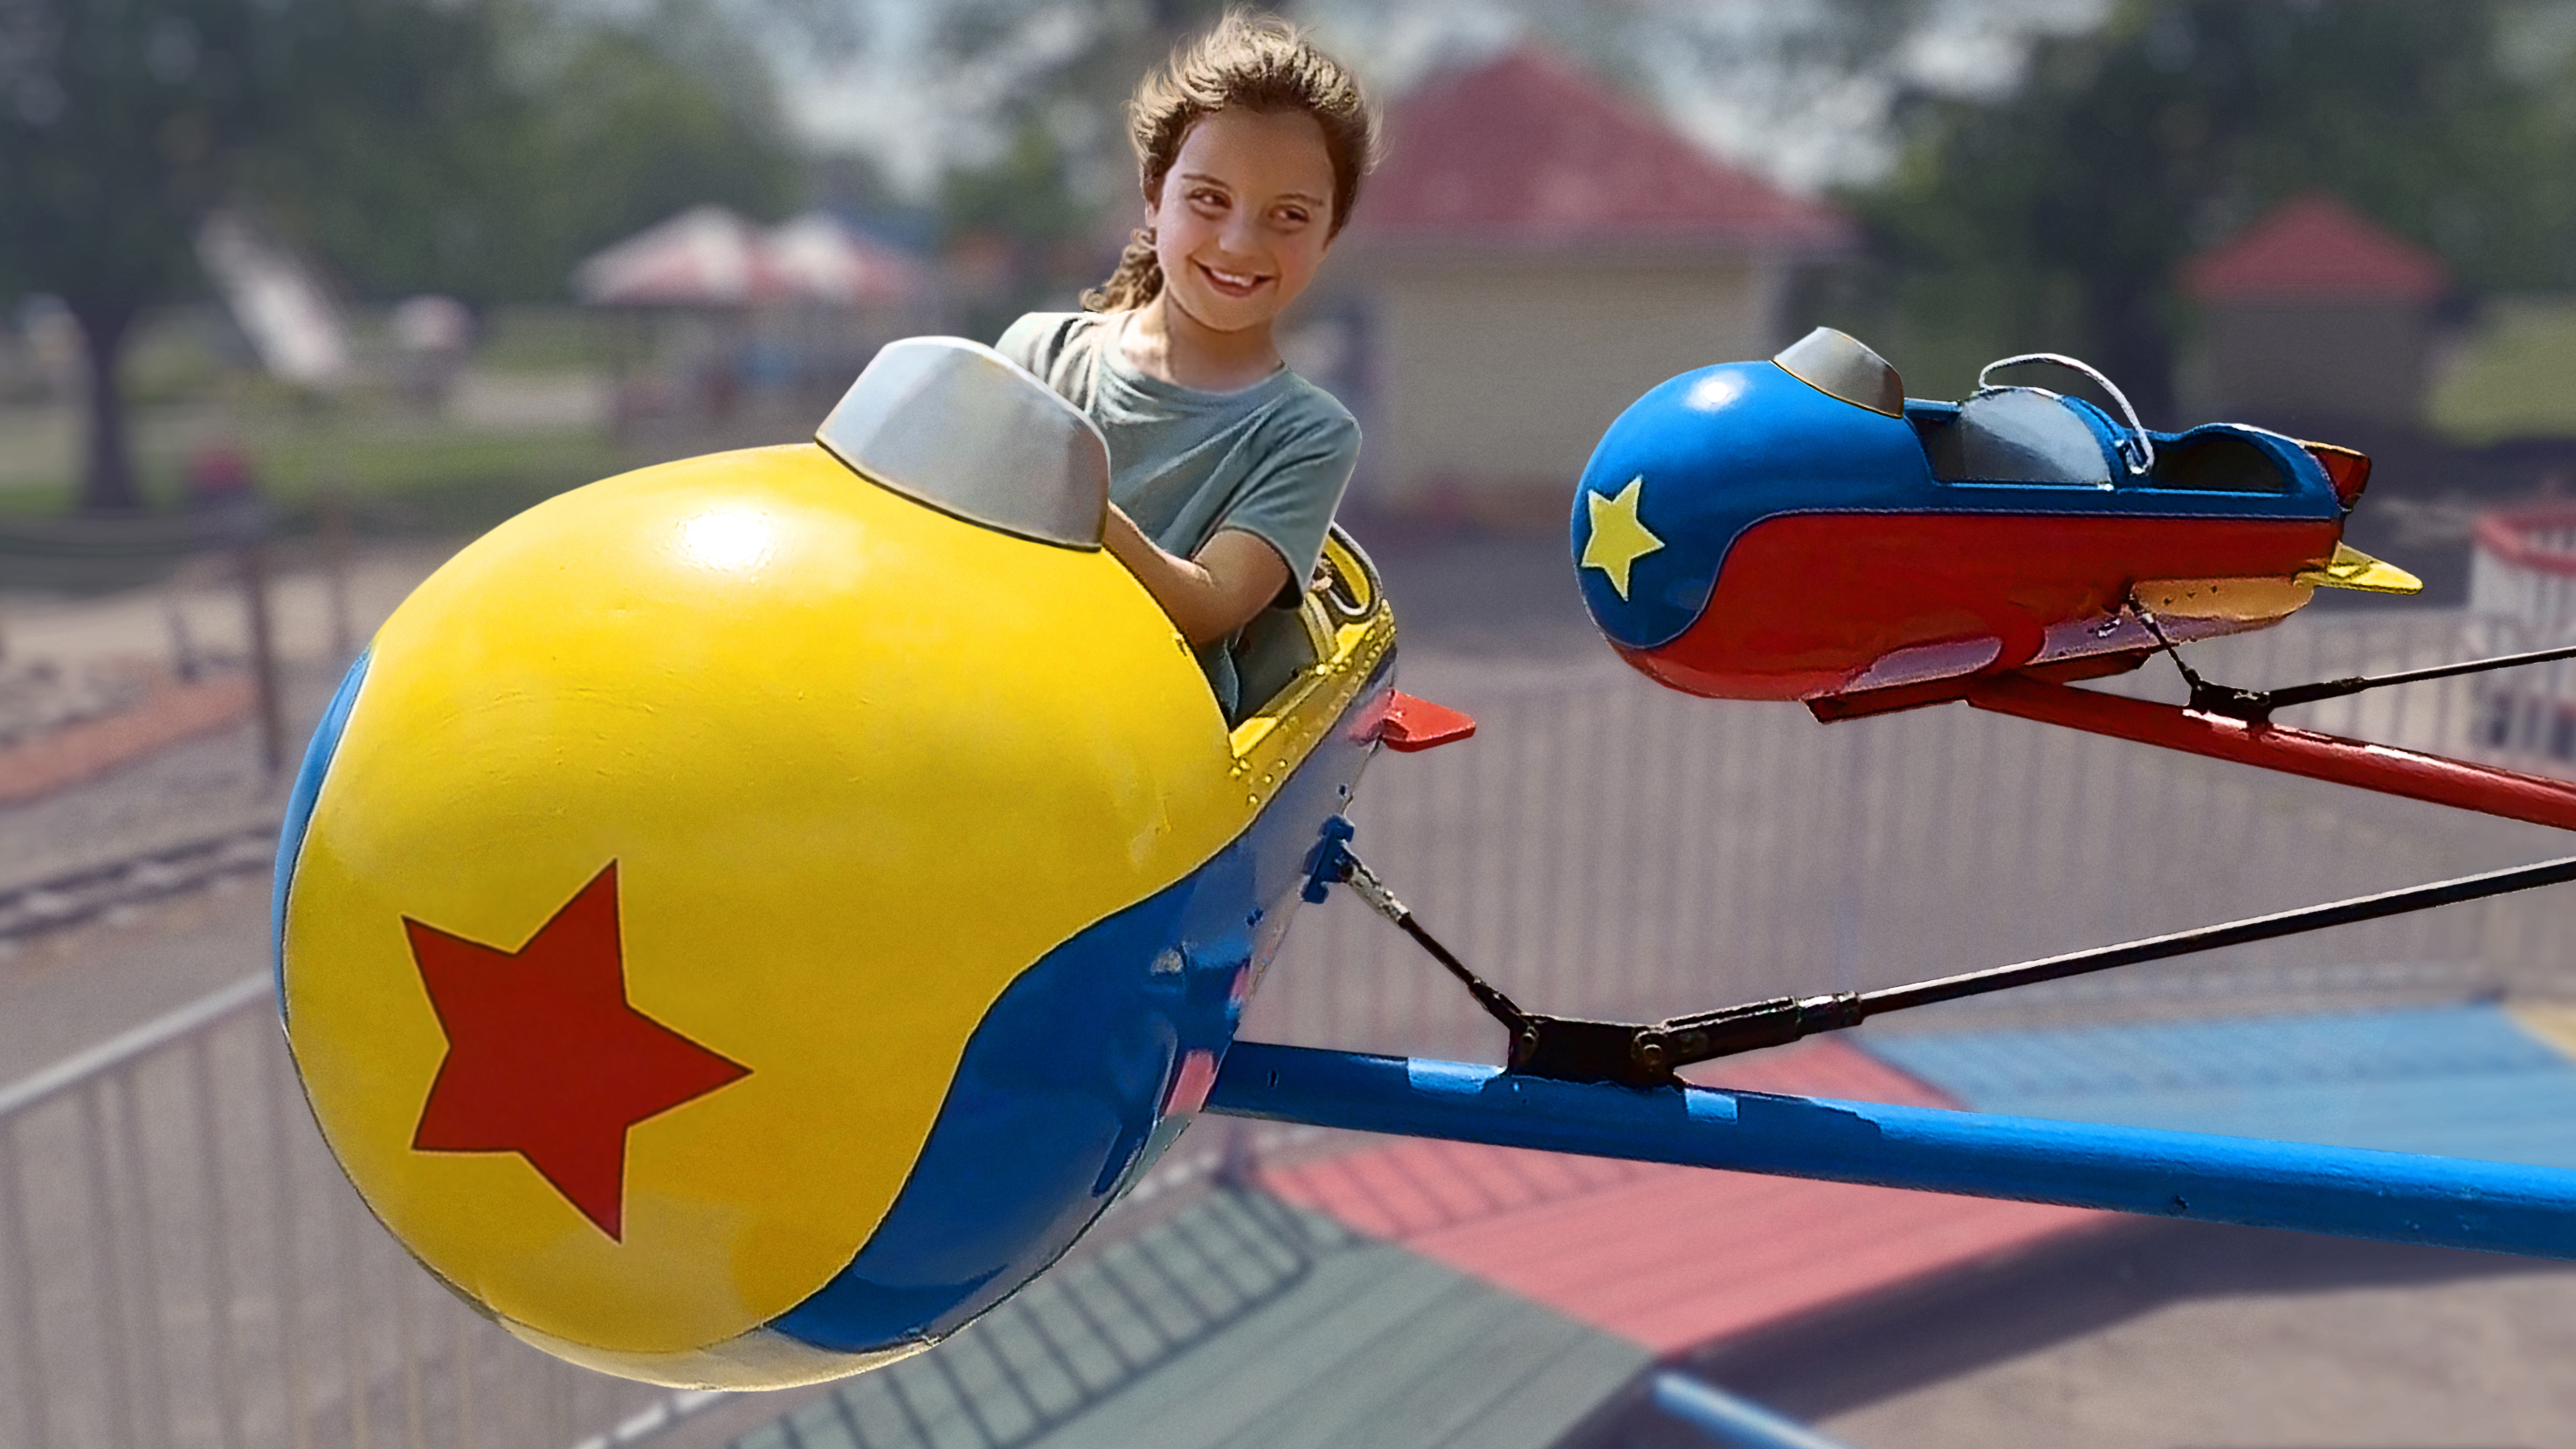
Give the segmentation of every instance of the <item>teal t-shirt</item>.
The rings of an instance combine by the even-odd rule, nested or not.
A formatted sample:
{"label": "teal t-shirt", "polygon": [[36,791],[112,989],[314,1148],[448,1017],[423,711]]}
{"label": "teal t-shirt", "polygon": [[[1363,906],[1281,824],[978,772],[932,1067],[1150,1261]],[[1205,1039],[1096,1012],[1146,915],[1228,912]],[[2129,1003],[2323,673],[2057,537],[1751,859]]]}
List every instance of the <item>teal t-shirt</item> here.
{"label": "teal t-shirt", "polygon": [[[1007,328],[996,348],[1091,417],[1107,441],[1112,469],[1111,498],[1163,550],[1187,559],[1225,528],[1246,531],[1271,545],[1288,566],[1290,582],[1281,602],[1292,602],[1314,571],[1326,533],[1357,459],[1361,433],[1353,417],[1332,396],[1284,368],[1249,388],[1219,394],[1184,388],[1136,372],[1109,345],[1121,313],[1031,313]],[[1238,709],[1227,640],[1203,648],[1200,657],[1230,719]]]}

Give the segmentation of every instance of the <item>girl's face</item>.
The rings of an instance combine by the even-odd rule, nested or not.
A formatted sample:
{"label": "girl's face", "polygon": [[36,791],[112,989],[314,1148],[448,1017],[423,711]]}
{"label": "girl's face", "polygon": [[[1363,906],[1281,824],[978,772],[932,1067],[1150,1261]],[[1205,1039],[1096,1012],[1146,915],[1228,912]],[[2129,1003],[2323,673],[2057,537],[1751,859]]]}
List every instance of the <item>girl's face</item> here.
{"label": "girl's face", "polygon": [[1319,123],[1304,111],[1264,112],[1230,109],[1213,113],[1191,126],[1159,193],[1148,198],[1167,299],[1214,332],[1231,332],[1269,325],[1310,282],[1331,241],[1334,172]]}

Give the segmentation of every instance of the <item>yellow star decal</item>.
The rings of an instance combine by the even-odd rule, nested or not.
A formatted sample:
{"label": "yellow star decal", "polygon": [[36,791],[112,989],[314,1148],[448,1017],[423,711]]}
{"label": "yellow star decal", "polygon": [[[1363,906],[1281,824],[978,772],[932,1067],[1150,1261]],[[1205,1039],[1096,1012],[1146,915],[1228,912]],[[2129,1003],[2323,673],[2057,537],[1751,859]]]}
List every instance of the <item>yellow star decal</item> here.
{"label": "yellow star decal", "polygon": [[1644,478],[1639,474],[1615,495],[1587,492],[1589,535],[1578,566],[1601,569],[1622,601],[1628,598],[1631,566],[1639,557],[1666,547],[1663,541],[1644,528],[1637,515]]}

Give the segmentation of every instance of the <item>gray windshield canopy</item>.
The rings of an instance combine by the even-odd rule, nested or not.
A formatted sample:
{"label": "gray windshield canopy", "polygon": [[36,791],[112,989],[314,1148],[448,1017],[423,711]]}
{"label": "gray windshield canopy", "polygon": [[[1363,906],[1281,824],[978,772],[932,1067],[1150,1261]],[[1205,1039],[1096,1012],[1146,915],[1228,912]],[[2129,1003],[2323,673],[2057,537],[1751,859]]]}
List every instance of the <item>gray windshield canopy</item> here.
{"label": "gray windshield canopy", "polygon": [[1088,550],[1101,547],[1111,472],[1106,443],[1093,423],[1031,374],[985,345],[950,337],[919,337],[892,342],[879,351],[815,434],[817,443],[860,474],[882,486],[979,525],[1041,542]]}

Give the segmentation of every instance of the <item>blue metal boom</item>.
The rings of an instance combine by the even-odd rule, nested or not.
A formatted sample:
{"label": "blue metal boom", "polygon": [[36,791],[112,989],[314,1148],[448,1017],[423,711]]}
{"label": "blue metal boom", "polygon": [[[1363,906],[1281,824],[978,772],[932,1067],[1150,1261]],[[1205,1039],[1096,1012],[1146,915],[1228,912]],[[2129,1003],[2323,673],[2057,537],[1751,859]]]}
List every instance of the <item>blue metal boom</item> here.
{"label": "blue metal boom", "polygon": [[1233,1046],[1209,1095],[1206,1111],[1280,1122],[2109,1210],[2129,1213],[2576,1260],[2576,1171],[2496,1162],[1692,1087],[1641,1088],[1536,1078],[1486,1066],[1246,1042]]}
{"label": "blue metal boom", "polygon": [[1681,1371],[1667,1368],[1657,1371],[1651,1379],[1651,1403],[1668,1418],[1696,1432],[1706,1442],[1724,1449],[1853,1449],[1849,1445]]}

